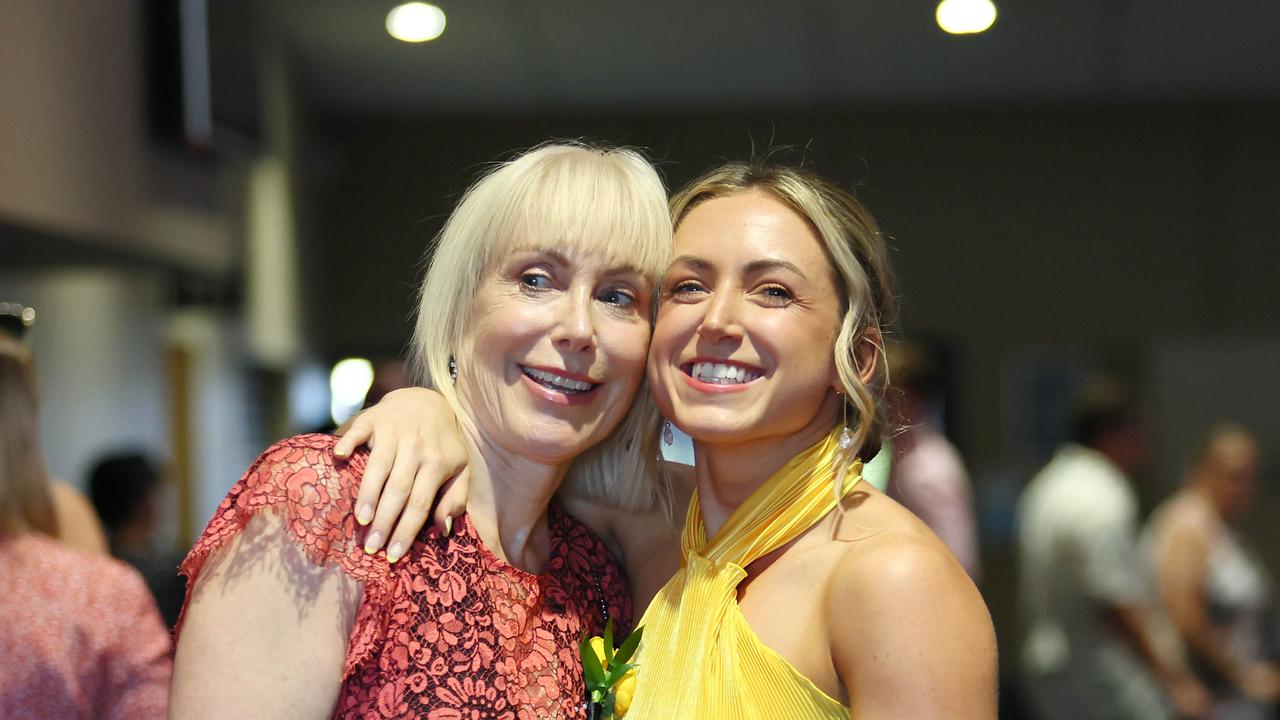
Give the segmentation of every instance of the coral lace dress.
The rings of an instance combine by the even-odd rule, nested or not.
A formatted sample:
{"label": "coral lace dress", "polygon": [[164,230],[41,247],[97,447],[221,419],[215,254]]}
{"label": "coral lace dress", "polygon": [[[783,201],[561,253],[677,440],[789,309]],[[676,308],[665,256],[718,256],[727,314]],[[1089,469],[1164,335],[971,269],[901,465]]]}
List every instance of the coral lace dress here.
{"label": "coral lace dress", "polygon": [[205,560],[243,529],[255,513],[272,512],[282,519],[290,536],[314,563],[336,566],[363,584],[364,593],[350,636],[335,718],[512,719],[585,717],[584,690],[577,644],[583,633],[600,634],[607,614],[619,626],[630,627],[631,607],[623,573],[599,538],[553,503],[550,511],[551,551],[541,575],[530,574],[501,561],[483,545],[468,517],[458,518],[452,535],[443,539],[432,529],[421,534],[405,557],[393,565],[381,554],[370,556],[361,550],[362,530],[354,520],[353,505],[366,456],[362,452],[347,462],[335,462],[332,452],[336,437],[304,434],[270,447],[230,491],[182,566],[192,589]]}

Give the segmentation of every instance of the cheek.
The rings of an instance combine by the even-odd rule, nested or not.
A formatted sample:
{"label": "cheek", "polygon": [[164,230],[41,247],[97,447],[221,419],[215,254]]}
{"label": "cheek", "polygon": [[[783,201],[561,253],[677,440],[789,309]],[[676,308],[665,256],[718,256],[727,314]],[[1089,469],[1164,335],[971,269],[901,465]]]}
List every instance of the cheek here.
{"label": "cheek", "polygon": [[659,307],[653,330],[650,366],[655,369],[661,362],[672,360],[668,356],[679,351],[693,335],[702,317],[702,313],[696,306],[667,303]]}
{"label": "cheek", "polygon": [[807,319],[798,320],[794,317],[779,314],[769,316],[756,326],[756,332],[751,335],[752,343],[761,351],[771,354],[780,365],[787,365],[808,375],[829,375],[835,372],[833,349],[837,333],[829,323]]}
{"label": "cheek", "polygon": [[547,313],[524,303],[508,303],[492,305],[472,314],[469,324],[470,330],[464,338],[464,348],[474,356],[491,357],[509,350],[516,345],[525,346],[548,332],[547,323]]}
{"label": "cheek", "polygon": [[643,375],[651,337],[648,323],[618,325],[601,333],[601,350],[606,356],[609,367],[616,372],[633,375],[637,384]]}

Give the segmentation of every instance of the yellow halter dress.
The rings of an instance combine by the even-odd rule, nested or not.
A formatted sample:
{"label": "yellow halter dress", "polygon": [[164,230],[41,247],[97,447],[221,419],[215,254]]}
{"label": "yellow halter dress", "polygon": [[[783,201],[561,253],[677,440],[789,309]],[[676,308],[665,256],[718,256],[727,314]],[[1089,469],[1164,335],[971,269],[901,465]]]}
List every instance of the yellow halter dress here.
{"label": "yellow halter dress", "polygon": [[714,538],[707,542],[696,491],[691,501],[682,537],[683,567],[660,591],[643,616],[644,637],[637,655],[637,686],[626,720],[828,719],[850,717],[850,709],[820,690],[775,651],[763,644],[748,624],[737,603],[737,586],[748,575],[744,567],[791,541],[828,514],[860,479],[861,462],[852,462],[839,489],[836,485],[839,448],[835,432],[792,459],[736,509]]}

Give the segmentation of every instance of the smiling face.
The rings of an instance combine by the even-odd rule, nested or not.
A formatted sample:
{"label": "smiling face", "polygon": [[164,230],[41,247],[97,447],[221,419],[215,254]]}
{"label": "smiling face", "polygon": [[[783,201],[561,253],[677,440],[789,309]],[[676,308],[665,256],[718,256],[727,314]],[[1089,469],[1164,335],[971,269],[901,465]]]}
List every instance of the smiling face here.
{"label": "smiling face", "polygon": [[551,249],[519,246],[502,257],[480,283],[463,338],[455,390],[467,420],[486,442],[525,458],[548,463],[565,463],[606,437],[624,417],[641,382],[650,332],[648,313],[652,291],[650,282],[638,270],[613,264],[609,258],[584,248]]}
{"label": "smiling face", "polygon": [[843,313],[832,269],[819,238],[805,220],[772,195],[755,189],[702,202],[686,214],[675,232],[675,258],[666,274],[649,360],[649,377],[654,398],[664,415],[699,442],[738,443],[785,437],[816,424],[826,430],[835,422],[837,374],[833,352]]}

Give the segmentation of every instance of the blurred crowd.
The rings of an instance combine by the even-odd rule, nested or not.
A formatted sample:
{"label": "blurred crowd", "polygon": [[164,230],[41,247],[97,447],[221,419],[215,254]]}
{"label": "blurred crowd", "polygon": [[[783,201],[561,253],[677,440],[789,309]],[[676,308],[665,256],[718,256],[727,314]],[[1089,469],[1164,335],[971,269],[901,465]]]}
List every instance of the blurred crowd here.
{"label": "blurred crowd", "polygon": [[[1278,717],[1280,638],[1269,576],[1237,524],[1255,501],[1263,456],[1250,429],[1231,423],[1210,425],[1188,456],[1178,488],[1143,519],[1136,480],[1148,452],[1145,423],[1129,387],[1109,377],[1085,384],[1075,401],[1068,438],[1021,490],[1016,509],[1017,604],[1021,625],[1017,638],[1002,638],[1003,654],[1016,671],[1001,692],[1018,697],[1013,713],[1032,718],[1189,718],[1259,720]],[[47,476],[40,449],[37,388],[32,357],[21,339],[28,324],[18,304],[0,305],[0,655],[0,717],[74,717],[143,718],[164,716],[171,662],[170,634],[183,604],[185,584],[175,571],[183,553],[157,540],[165,481],[161,463],[138,451],[113,452],[96,463],[80,489]],[[888,346],[892,383],[887,404],[897,431],[882,450],[893,454],[887,492],[930,525],[978,584],[983,576],[974,492],[963,456],[947,435],[940,360],[927,346],[902,340]]]}

